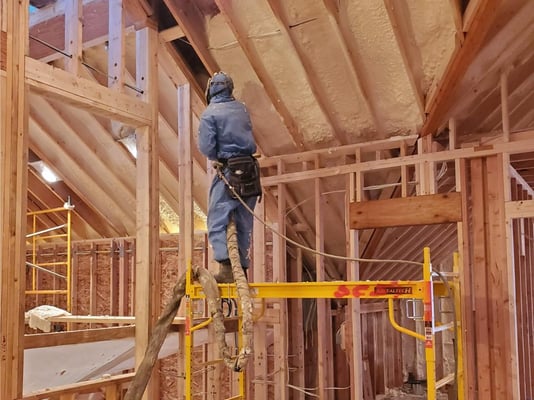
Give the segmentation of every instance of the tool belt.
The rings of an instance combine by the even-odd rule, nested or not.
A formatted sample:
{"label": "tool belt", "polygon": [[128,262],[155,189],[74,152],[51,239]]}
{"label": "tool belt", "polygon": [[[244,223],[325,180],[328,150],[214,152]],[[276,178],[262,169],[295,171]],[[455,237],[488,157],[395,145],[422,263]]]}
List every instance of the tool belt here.
{"label": "tool belt", "polygon": [[233,191],[229,188],[227,188],[230,194],[234,198],[236,198],[235,194],[242,198],[261,196],[262,190],[260,180],[260,171],[259,164],[256,158],[252,156],[242,156],[240,157],[234,157],[224,160],[220,160],[228,170],[228,182]]}

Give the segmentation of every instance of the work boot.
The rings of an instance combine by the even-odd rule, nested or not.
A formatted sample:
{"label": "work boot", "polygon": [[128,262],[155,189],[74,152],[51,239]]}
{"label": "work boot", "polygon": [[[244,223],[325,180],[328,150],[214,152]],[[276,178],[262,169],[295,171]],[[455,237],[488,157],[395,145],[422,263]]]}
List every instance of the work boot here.
{"label": "work boot", "polygon": [[234,281],[233,273],[231,264],[229,260],[224,260],[226,261],[219,262],[219,271],[218,273],[214,275],[214,277],[217,283],[233,283]]}

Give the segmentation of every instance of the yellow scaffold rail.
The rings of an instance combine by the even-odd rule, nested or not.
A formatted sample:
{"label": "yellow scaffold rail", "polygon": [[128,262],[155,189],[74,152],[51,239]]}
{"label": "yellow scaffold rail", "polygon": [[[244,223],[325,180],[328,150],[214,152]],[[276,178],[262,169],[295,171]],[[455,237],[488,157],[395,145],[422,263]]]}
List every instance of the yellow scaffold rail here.
{"label": "yellow scaffold rail", "polygon": [[[375,281],[344,281],[310,282],[254,283],[249,284],[251,294],[253,298],[315,299],[319,298],[334,299],[350,298],[373,299],[388,299],[390,321],[395,329],[416,338],[424,343],[426,364],[427,382],[427,400],[437,400],[437,388],[441,385],[436,382],[435,363],[435,334],[443,331],[442,327],[436,328],[434,312],[434,298],[450,296],[449,288],[454,290],[454,305],[459,317],[459,294],[457,283],[448,286],[442,281],[433,281],[432,276],[432,266],[430,260],[430,249],[425,247],[423,253],[423,279],[412,281],[391,280]],[[186,287],[185,364],[185,400],[192,400],[192,369],[193,333],[201,326],[193,326],[194,319],[191,301],[197,299],[206,299],[201,285],[192,282],[189,266]],[[401,326],[395,322],[393,310],[394,301],[398,299],[414,299],[422,301],[423,309],[424,334],[419,334]],[[463,376],[461,367],[462,363],[461,330],[458,317],[456,317],[456,341],[458,348],[456,377],[458,392],[458,400],[463,400]],[[220,298],[238,298],[236,284],[219,284]],[[239,394],[226,400],[245,399],[245,385],[244,372],[239,372]],[[458,267],[457,254],[455,256],[454,265],[456,273]]]}

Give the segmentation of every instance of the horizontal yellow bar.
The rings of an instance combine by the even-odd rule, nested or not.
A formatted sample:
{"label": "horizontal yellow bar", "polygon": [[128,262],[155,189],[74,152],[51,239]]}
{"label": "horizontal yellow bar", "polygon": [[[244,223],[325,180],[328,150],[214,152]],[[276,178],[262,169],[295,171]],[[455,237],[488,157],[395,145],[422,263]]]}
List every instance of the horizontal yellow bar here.
{"label": "horizontal yellow bar", "polygon": [[[257,298],[381,298],[385,299],[389,298],[396,299],[408,298],[413,299],[423,299],[424,287],[424,281],[331,281],[327,282],[294,282],[272,283],[249,283],[252,297]],[[222,298],[238,298],[235,284],[218,284]],[[199,284],[193,284],[191,298],[193,299],[206,298],[202,288]],[[439,296],[445,296],[447,292],[442,282],[434,282],[434,295]]]}
{"label": "horizontal yellow bar", "polygon": [[67,294],[67,290],[28,290],[24,292],[26,293],[24,294]]}
{"label": "horizontal yellow bar", "polygon": [[68,263],[65,261],[59,261],[55,262],[50,262],[40,263],[39,266],[54,266],[65,265]]}
{"label": "horizontal yellow bar", "polygon": [[37,235],[36,240],[43,240],[47,239],[60,238],[67,237],[67,234],[56,234],[52,235],[42,236],[38,236]]}
{"label": "horizontal yellow bar", "polygon": [[28,216],[35,215],[45,214],[49,213],[53,213],[63,211],[69,211],[69,209],[64,207],[59,207],[57,208],[49,209],[45,210],[41,210],[29,212],[27,214]]}

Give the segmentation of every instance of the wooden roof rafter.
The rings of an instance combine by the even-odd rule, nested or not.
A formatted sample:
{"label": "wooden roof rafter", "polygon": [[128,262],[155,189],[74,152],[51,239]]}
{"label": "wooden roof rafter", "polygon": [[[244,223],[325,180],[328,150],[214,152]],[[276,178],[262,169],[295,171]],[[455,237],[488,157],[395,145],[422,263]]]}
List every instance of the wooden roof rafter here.
{"label": "wooden roof rafter", "polygon": [[464,30],[463,17],[463,13],[461,7],[461,0],[449,0],[450,5],[452,9],[452,12],[454,23],[455,28],[456,46],[461,46],[465,39]]}
{"label": "wooden roof rafter", "polygon": [[303,150],[307,148],[304,138],[295,120],[280,95],[273,79],[267,70],[255,46],[252,41],[248,36],[244,27],[237,18],[233,15],[232,8],[229,2],[225,0],[215,0],[216,3],[227,24],[231,29],[237,41],[241,47],[272,103],[284,122],[293,140],[294,144],[298,150]]}
{"label": "wooden roof rafter", "polygon": [[370,94],[371,90],[369,82],[369,77],[362,66],[357,57],[358,51],[354,38],[344,18],[344,13],[341,13],[335,0],[321,0],[327,12],[334,30],[342,49],[344,57],[352,77],[351,81],[355,84],[357,89],[362,93],[366,107],[379,134],[383,134],[385,130],[384,126],[378,113],[377,107]]}
{"label": "wooden roof rafter", "polygon": [[[534,91],[531,87],[521,98],[509,112],[511,127],[513,131],[516,127],[516,126],[520,129],[525,122],[532,121],[532,112],[534,111],[532,106],[534,99]],[[494,129],[497,129],[502,126],[502,120],[494,125]],[[511,115],[519,116],[519,119],[514,119]]]}
{"label": "wooden roof rafter", "polygon": [[[31,99],[32,118],[42,127],[46,128],[47,132],[56,142],[61,144],[64,152],[68,151],[69,155],[75,158],[80,167],[91,173],[94,182],[107,192],[116,204],[130,210],[135,209],[135,187],[128,180],[128,174],[125,178],[116,172],[122,168],[124,171],[124,165],[117,164],[111,154],[106,155],[100,146],[77,138],[76,127],[71,125],[74,120],[66,121],[56,109],[42,97],[36,96]],[[108,133],[108,144],[115,144]],[[99,138],[95,136],[94,143],[101,143]],[[101,136],[106,136],[106,132],[100,132]]]}
{"label": "wooden roof rafter", "polygon": [[465,73],[479,52],[497,14],[497,12],[502,0],[482,0],[477,2],[476,7],[473,12],[473,21],[467,34],[463,45],[455,51],[436,89],[427,100],[425,109],[428,115],[421,131],[422,136],[424,136],[435,133],[447,115],[455,98],[455,95]]}
{"label": "wooden roof rafter", "polygon": [[[124,212],[120,204],[116,204],[114,200],[110,198],[108,193],[95,183],[91,174],[79,166],[76,160],[66,153],[62,147],[50,136],[46,130],[42,127],[32,118],[30,118],[30,146],[35,153],[50,166],[54,168],[55,172],[79,196],[81,200],[91,206],[92,209],[98,210],[110,226],[122,236],[126,236],[135,231],[135,218],[132,218],[132,213]],[[116,206],[110,207],[111,203]],[[101,210],[105,210],[106,214]]]}
{"label": "wooden roof rafter", "polygon": [[424,94],[421,85],[421,79],[423,75],[422,64],[416,62],[418,50],[413,40],[408,40],[414,37],[411,29],[406,23],[409,19],[407,16],[406,3],[393,0],[384,0],[384,5],[386,9],[394,34],[413,93],[415,99],[420,113],[421,120],[424,121],[425,117],[424,100]]}
{"label": "wooden roof rafter", "polygon": [[[33,196],[34,199],[38,201],[40,205],[40,209],[50,209],[62,207],[67,200],[67,198],[63,199],[45,183],[38,173],[31,168],[29,168],[28,177],[28,188],[29,196]],[[100,228],[99,226],[92,225],[90,221],[84,221],[76,208],[76,204],[71,216],[72,220],[72,228],[75,235],[79,238],[103,236],[105,230]]]}
{"label": "wooden roof rafter", "polygon": [[[528,101],[532,96],[534,85],[534,74],[532,74],[532,69],[525,68],[526,75],[519,77],[516,74],[512,75],[508,74],[509,86],[512,90],[508,93],[508,99],[510,107],[509,112],[510,117],[523,107],[522,106],[526,103],[530,105],[533,103]],[[498,121],[493,123],[491,130],[496,130],[502,126],[502,120],[500,98],[496,107],[490,112],[489,112],[480,125],[483,128],[491,124],[491,121]],[[509,122],[513,122],[512,117]],[[534,62],[534,57],[532,59]]]}
{"label": "wooden roof rafter", "polygon": [[313,65],[310,61],[301,47],[290,26],[287,14],[282,4],[281,0],[267,0],[270,7],[280,26],[280,30],[285,37],[292,50],[296,54],[302,65],[307,82],[318,104],[330,126],[338,145],[348,144],[349,142],[346,134],[335,118],[334,113],[335,111],[332,106],[328,101],[328,98]]}
{"label": "wooden roof rafter", "polygon": [[[72,215],[72,222],[74,233],[78,232],[78,238],[99,237],[97,236],[112,237],[114,233],[100,223],[101,221],[93,215],[87,219],[82,216],[87,215],[89,210],[82,204],[77,204],[73,203],[71,198],[71,203],[75,206]],[[31,194],[49,209],[60,207],[68,200],[68,197],[62,198],[62,196],[48,185],[43,180],[31,167],[28,174],[28,189]]]}
{"label": "wooden roof rafter", "polygon": [[208,50],[209,44],[203,27],[205,26],[204,19],[200,11],[194,3],[194,1],[188,0],[164,0],[164,2],[170,12],[184,32],[191,45],[203,63],[209,74],[213,74],[219,70],[218,65],[214,58]]}

